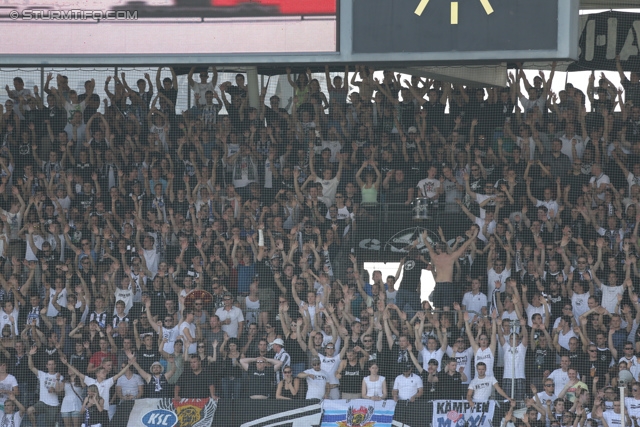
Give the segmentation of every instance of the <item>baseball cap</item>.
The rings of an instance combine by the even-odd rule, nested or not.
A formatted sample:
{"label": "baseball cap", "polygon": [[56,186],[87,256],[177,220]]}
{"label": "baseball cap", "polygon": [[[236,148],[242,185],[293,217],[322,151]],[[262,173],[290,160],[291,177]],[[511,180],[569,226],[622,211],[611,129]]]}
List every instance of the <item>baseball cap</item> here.
{"label": "baseball cap", "polygon": [[271,346],[276,345],[284,346],[284,343],[282,339],[278,338],[277,338],[272,342],[270,344]]}

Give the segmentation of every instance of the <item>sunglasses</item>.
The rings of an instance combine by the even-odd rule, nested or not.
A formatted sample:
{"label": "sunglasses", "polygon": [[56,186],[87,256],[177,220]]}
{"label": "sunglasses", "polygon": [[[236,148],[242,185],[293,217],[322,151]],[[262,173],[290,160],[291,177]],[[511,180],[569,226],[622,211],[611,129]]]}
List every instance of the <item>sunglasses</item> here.
{"label": "sunglasses", "polygon": [[289,370],[290,371],[283,371],[284,374],[290,374],[293,372]]}

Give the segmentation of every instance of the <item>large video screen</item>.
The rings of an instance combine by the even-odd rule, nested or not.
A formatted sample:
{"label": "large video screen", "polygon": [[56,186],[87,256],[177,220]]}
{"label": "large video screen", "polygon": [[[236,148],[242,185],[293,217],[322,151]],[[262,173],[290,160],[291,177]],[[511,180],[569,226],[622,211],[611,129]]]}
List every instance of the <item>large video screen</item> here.
{"label": "large video screen", "polygon": [[100,0],[73,0],[61,2],[26,2],[19,0],[9,0],[0,5],[0,20],[3,30],[3,46],[0,52],[1,56],[30,55],[114,55],[118,56],[244,54],[337,52],[338,0],[158,0],[136,1]]}

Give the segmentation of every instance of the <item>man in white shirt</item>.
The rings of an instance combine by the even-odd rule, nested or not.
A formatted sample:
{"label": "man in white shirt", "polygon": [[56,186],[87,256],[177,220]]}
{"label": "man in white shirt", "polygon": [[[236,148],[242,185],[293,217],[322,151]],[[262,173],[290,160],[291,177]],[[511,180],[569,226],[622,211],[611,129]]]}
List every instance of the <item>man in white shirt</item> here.
{"label": "man in white shirt", "polygon": [[516,346],[512,347],[512,339],[506,340],[502,334],[497,335],[504,350],[504,373],[502,382],[504,389],[511,389],[512,383],[515,383],[514,390],[514,398],[517,400],[524,400],[526,382],[525,371],[525,361],[529,337],[525,319],[520,318],[520,327],[521,335],[514,332]]}
{"label": "man in white shirt", "polygon": [[28,408],[27,413],[32,426],[36,426],[36,414],[44,414],[44,425],[53,425],[57,419],[58,409],[60,405],[58,398],[58,393],[63,378],[56,368],[56,361],[50,358],[47,362],[47,372],[41,371],[34,367],[33,356],[38,350],[37,346],[33,346],[28,353],[28,363],[29,369],[38,377],[40,389],[39,400],[35,405]]}
{"label": "man in white shirt", "polygon": [[462,301],[462,309],[469,312],[472,320],[477,314],[482,313],[482,308],[487,307],[488,303],[487,295],[481,292],[480,291],[480,279],[476,278],[473,279],[471,284],[472,290],[464,294]]}
{"label": "man in white shirt", "polygon": [[565,386],[569,381],[568,370],[570,366],[571,362],[569,356],[561,356],[560,367],[552,372],[547,378],[547,380],[551,380],[555,385],[555,390],[563,390]]}
{"label": "man in white shirt", "polygon": [[[595,195],[603,201],[605,200],[605,191],[609,186],[610,182],[610,178],[604,173],[600,164],[594,163],[591,168],[591,172],[593,176],[590,179],[589,183]],[[593,201],[593,206],[595,206],[597,202]]]}
{"label": "man in white shirt", "polygon": [[546,378],[543,385],[544,389],[543,391],[537,393],[537,397],[544,406],[550,403],[552,405],[558,397],[555,391],[555,385],[553,380],[549,378]]}
{"label": "man in white shirt", "polygon": [[230,292],[225,293],[223,298],[224,306],[216,310],[215,314],[217,315],[220,320],[222,326],[222,330],[231,338],[240,338],[244,328],[244,317],[241,309],[233,305],[233,298]]}
{"label": "man in white shirt", "polygon": [[493,301],[493,294],[496,289],[502,293],[506,291],[506,284],[511,275],[511,256],[508,252],[506,261],[499,258],[494,259],[489,259],[487,273],[488,295]]}
{"label": "man in white shirt", "polygon": [[307,380],[307,388],[306,399],[321,399],[328,398],[330,393],[329,374],[321,370],[321,365],[320,358],[316,356],[312,358],[311,362],[312,368],[298,374],[298,378]]}
{"label": "man in white shirt", "polygon": [[476,377],[469,383],[467,395],[467,400],[470,406],[474,407],[476,403],[483,403],[488,402],[494,389],[502,396],[511,402],[515,401],[509,397],[498,384],[494,376],[486,376],[486,364],[483,362],[479,362],[476,366]]}
{"label": "man in white shirt", "polygon": [[424,198],[428,198],[431,202],[436,203],[439,196],[444,190],[441,185],[441,181],[436,178],[437,170],[436,166],[431,166],[428,170],[428,174],[427,178],[420,180],[417,185],[419,197]]}
{"label": "man in white shirt", "polygon": [[417,375],[412,372],[413,367],[413,363],[410,362],[405,365],[403,369],[403,374],[397,376],[394,382],[392,393],[394,401],[408,401],[413,402],[421,397],[423,393],[423,382],[420,376]]}
{"label": "man in white shirt", "polygon": [[215,87],[217,83],[218,74],[215,66],[212,66],[213,74],[212,82],[208,82],[209,76],[208,70],[204,70],[199,72],[200,83],[193,80],[193,75],[195,71],[195,67],[192,67],[188,75],[188,81],[189,87],[193,90],[194,94],[198,94],[197,100],[198,104],[202,105],[206,104],[205,96],[207,91],[215,92]]}

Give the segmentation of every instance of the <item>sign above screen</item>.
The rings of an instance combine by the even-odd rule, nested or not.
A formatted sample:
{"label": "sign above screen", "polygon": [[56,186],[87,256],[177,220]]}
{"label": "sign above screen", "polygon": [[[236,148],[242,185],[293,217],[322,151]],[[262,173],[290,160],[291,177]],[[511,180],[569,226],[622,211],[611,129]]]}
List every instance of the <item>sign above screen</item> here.
{"label": "sign above screen", "polygon": [[362,63],[379,66],[488,63],[492,62],[578,59],[579,0],[219,0],[68,0],[62,10],[55,6],[38,6],[17,0],[8,0],[0,8],[0,21],[3,26],[3,46],[0,50],[0,66],[50,65],[83,66],[217,64],[232,66],[284,66],[288,64],[331,65]]}
{"label": "sign above screen", "polygon": [[173,0],[159,1],[155,0],[126,2],[115,0],[72,0],[43,6],[39,3],[10,0],[0,7],[0,21],[4,30],[2,55],[118,55],[167,55],[246,54],[320,52],[337,52],[337,0]]}

